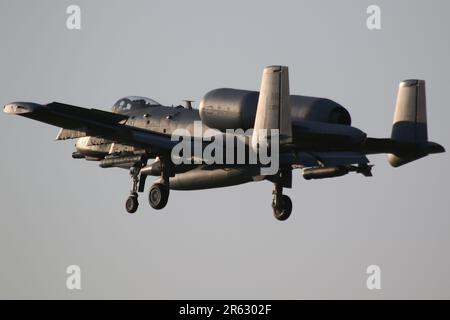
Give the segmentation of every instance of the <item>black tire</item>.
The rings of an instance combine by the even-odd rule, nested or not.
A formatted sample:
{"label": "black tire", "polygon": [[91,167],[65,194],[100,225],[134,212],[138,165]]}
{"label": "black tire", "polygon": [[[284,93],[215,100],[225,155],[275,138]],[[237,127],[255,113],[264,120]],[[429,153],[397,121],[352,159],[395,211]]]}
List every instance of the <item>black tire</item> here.
{"label": "black tire", "polygon": [[127,198],[125,206],[127,212],[131,214],[136,212],[138,208],[139,203],[138,202],[137,196],[133,195],[131,195]]}
{"label": "black tire", "polygon": [[168,201],[169,193],[169,189],[166,185],[159,183],[154,183],[150,189],[149,194],[149,202],[152,208],[159,210],[165,207]]}
{"label": "black tire", "polygon": [[281,199],[281,203],[277,206],[273,206],[274,215],[276,219],[280,221],[284,221],[288,219],[290,216],[292,212],[292,202],[290,198],[286,195],[282,195]]}

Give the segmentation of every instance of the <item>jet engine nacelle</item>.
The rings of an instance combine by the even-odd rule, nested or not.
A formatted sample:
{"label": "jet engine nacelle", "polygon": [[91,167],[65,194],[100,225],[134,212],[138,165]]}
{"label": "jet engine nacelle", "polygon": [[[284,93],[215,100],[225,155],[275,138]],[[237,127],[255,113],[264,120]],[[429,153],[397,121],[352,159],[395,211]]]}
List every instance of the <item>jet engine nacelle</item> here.
{"label": "jet engine nacelle", "polygon": [[[253,127],[255,120],[256,109],[258,104],[259,92],[226,88],[221,88],[210,91],[202,98],[199,108],[199,113],[202,120],[207,126],[224,131],[227,129],[236,129],[240,128],[245,130]],[[296,95],[290,95],[291,115],[292,121],[301,120],[322,122],[347,125],[351,125],[351,118],[349,113],[344,107],[333,101],[328,99]]]}

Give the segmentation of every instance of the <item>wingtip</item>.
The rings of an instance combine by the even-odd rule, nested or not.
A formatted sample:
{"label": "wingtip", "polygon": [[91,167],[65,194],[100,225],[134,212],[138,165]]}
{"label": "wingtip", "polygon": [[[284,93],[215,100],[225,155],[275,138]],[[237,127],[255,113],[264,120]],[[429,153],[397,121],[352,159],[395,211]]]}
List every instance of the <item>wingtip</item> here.
{"label": "wingtip", "polygon": [[5,105],[3,109],[3,112],[9,114],[18,114],[18,115],[32,112],[36,110],[40,105],[35,103],[27,102],[13,102]]}

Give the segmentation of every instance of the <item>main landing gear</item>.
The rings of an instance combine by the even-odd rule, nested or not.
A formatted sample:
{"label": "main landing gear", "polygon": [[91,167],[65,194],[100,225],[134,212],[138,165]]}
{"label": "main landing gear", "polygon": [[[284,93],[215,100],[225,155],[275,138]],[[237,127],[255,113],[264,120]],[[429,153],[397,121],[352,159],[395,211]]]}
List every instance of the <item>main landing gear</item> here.
{"label": "main landing gear", "polygon": [[282,188],[277,187],[276,185],[273,194],[272,207],[275,218],[280,221],[284,221],[288,219],[290,217],[292,210],[292,202],[289,196],[285,195],[282,194]]}
{"label": "main landing gear", "polygon": [[[148,197],[151,207],[158,210],[164,208],[167,204],[169,196],[169,169],[168,171],[162,163],[161,165],[161,178],[159,182],[153,184],[150,189]],[[146,175],[141,175],[141,169],[145,164],[140,163],[130,168],[130,175],[133,181],[132,189],[129,196],[126,201],[125,206],[127,212],[131,214],[136,212],[138,208],[139,204],[138,199],[138,192],[143,192],[144,190]]]}
{"label": "main landing gear", "polygon": [[149,194],[149,202],[152,208],[157,209],[161,209],[165,207],[168,201],[169,193],[169,188],[165,185],[161,183],[154,183],[150,189]]}
{"label": "main landing gear", "polygon": [[170,187],[169,186],[170,166],[166,165],[162,160],[161,163],[161,178],[159,182],[153,184],[150,189],[148,197],[151,207],[158,210],[164,208],[167,204],[169,196]]}
{"label": "main landing gear", "polygon": [[275,180],[274,185],[272,205],[274,215],[276,219],[280,221],[284,221],[288,219],[292,212],[292,201],[288,196],[283,194],[283,187],[291,188],[292,184],[292,170],[282,170],[279,174]]}

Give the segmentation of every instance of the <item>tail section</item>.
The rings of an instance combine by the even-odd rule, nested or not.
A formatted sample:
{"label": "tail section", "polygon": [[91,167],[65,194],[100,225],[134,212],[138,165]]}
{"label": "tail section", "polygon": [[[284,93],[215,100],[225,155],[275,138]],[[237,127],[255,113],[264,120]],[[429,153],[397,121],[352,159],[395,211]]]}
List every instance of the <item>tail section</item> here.
{"label": "tail section", "polygon": [[425,85],[425,81],[421,80],[405,80],[400,83],[397,99],[396,107],[393,124],[391,139],[397,141],[413,143],[419,145],[425,145],[428,141],[427,130],[426,107]]}
{"label": "tail section", "polygon": [[392,141],[405,146],[402,150],[394,154],[389,154],[388,157],[389,162],[393,167],[397,167],[426,156],[434,151],[435,143],[428,142],[426,104],[425,81],[421,80],[405,80],[400,83],[398,93],[396,106],[393,123],[391,138]]}
{"label": "tail section", "polygon": [[289,82],[288,67],[282,66],[269,66],[264,69],[261,85],[260,93],[258,101],[253,135],[252,139],[255,143],[258,139],[261,129],[266,129],[270,136],[270,129],[279,129],[280,144],[290,143],[292,139],[291,110],[289,100]]}

